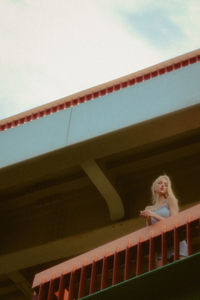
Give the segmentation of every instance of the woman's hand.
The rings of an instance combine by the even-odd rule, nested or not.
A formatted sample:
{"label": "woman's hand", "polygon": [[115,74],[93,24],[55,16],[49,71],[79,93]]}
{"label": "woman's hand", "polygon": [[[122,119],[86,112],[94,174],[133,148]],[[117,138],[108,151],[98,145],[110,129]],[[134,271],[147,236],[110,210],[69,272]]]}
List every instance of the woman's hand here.
{"label": "woman's hand", "polygon": [[164,220],[165,218],[153,212],[149,209],[145,209],[145,210],[140,211],[140,216],[145,217],[143,218],[150,219],[148,218],[152,217],[158,221]]}
{"label": "woman's hand", "polygon": [[151,210],[147,209],[140,211],[140,216],[144,217],[145,218],[151,217],[152,215],[152,214]]}

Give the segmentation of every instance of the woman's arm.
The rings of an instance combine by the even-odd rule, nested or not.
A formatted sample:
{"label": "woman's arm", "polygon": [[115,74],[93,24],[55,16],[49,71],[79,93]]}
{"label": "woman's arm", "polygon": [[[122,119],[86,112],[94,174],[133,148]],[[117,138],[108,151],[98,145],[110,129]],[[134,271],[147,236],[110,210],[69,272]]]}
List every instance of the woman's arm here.
{"label": "woman's arm", "polygon": [[140,212],[140,216],[146,219],[146,225],[148,226],[152,225],[151,218],[152,217],[148,216],[148,214],[146,210],[146,207],[145,210],[141,210]]}
{"label": "woman's arm", "polygon": [[160,221],[165,219],[165,217],[163,217],[151,211],[150,212],[150,216],[159,221]]}
{"label": "woman's arm", "polygon": [[179,211],[178,203],[177,199],[169,198],[168,203],[169,203],[170,215],[172,216],[178,213]]}
{"label": "woman's arm", "polygon": [[140,212],[140,216],[141,216],[147,219],[147,222],[149,218],[151,221],[151,217],[152,217],[159,221],[162,220],[166,219],[165,218],[151,211],[150,209],[146,208],[145,210],[141,211]]}

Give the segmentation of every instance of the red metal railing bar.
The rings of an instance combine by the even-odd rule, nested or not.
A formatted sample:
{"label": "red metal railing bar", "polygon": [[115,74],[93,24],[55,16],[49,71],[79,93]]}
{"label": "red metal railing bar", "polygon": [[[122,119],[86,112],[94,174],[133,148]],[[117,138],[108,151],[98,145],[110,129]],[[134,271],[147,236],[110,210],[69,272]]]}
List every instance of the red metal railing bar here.
{"label": "red metal railing bar", "polygon": [[113,270],[112,285],[116,284],[117,282],[118,284],[119,278],[119,253],[116,251],[114,255]]}
{"label": "red metal railing bar", "polygon": [[130,251],[130,247],[131,246],[127,245],[125,253],[125,260],[124,275],[124,280],[126,280],[130,278],[130,266],[131,260]]}
{"label": "red metal railing bar", "polygon": [[70,275],[70,280],[69,289],[68,300],[73,300],[75,296],[75,270],[73,270]]}
{"label": "red metal railing bar", "polygon": [[179,236],[177,227],[175,225],[174,232],[174,261],[178,260],[179,258]]}
{"label": "red metal railing bar", "polygon": [[199,227],[198,225],[199,232],[199,236],[200,234],[200,217],[198,223]]}
{"label": "red metal railing bar", "polygon": [[101,279],[101,283],[100,288],[101,290],[107,287],[107,279],[108,267],[108,263],[107,259],[108,260],[107,256],[104,256],[103,261],[102,270]]}
{"label": "red metal railing bar", "polygon": [[60,280],[58,294],[58,300],[63,300],[65,288],[66,282],[66,276],[63,274],[62,273]]}
{"label": "red metal railing bar", "polygon": [[191,255],[192,253],[191,237],[191,227],[189,219],[186,225],[186,235],[187,243],[188,251],[188,255]]}
{"label": "red metal railing bar", "polygon": [[162,265],[165,265],[167,262],[167,246],[166,237],[166,233],[164,230],[161,235],[161,251],[162,261]]}
{"label": "red metal railing bar", "polygon": [[141,275],[142,261],[142,245],[141,241],[139,241],[137,247],[137,253],[136,268],[136,275],[137,277],[140,273]]}
{"label": "red metal railing bar", "polygon": [[79,284],[78,299],[84,296],[85,296],[86,280],[86,266],[83,266],[81,270],[80,282]]}
{"label": "red metal railing bar", "polygon": [[[62,300],[68,300],[68,297],[69,293],[67,289],[64,289],[64,294]],[[55,292],[54,294],[57,298],[58,300],[58,292]],[[53,299],[55,299],[54,297]],[[75,300],[75,299],[74,298],[74,300]]]}
{"label": "red metal railing bar", "polygon": [[90,294],[94,293],[96,291],[96,287],[97,273],[97,267],[96,263],[97,265],[96,261],[93,261],[92,265],[91,276],[90,284],[89,293]]}
{"label": "red metal railing bar", "polygon": [[153,237],[151,235],[149,242],[149,259],[148,270],[150,271],[154,269],[155,259],[155,242]]}
{"label": "red metal railing bar", "polygon": [[200,217],[198,223],[199,239],[199,250],[200,248]]}
{"label": "red metal railing bar", "polygon": [[45,300],[46,289],[45,282],[44,282],[42,283],[41,284],[39,290],[38,300]]}
{"label": "red metal railing bar", "polygon": [[51,279],[50,283],[49,284],[48,296],[47,300],[54,300],[55,298],[54,294],[55,290],[55,279]]}

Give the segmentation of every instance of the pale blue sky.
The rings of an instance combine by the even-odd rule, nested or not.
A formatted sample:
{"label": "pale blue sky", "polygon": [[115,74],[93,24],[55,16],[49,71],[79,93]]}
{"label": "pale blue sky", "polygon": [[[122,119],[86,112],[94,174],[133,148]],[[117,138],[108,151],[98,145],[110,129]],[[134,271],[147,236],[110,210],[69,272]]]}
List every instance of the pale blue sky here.
{"label": "pale blue sky", "polygon": [[142,10],[137,12],[133,12],[121,11],[120,14],[125,23],[129,29],[134,34],[136,31],[140,36],[141,38],[145,39],[153,46],[163,51],[166,48],[171,48],[174,43],[178,46],[178,43],[182,41],[187,38],[186,35],[180,26],[171,20],[170,15],[170,11],[168,15],[165,10],[161,8],[153,7],[147,7]]}
{"label": "pale blue sky", "polygon": [[200,16],[200,0],[194,0],[109,0],[0,0],[0,36],[1,40],[0,57],[0,120],[7,117],[102,83],[112,80],[176,56],[199,48]]}

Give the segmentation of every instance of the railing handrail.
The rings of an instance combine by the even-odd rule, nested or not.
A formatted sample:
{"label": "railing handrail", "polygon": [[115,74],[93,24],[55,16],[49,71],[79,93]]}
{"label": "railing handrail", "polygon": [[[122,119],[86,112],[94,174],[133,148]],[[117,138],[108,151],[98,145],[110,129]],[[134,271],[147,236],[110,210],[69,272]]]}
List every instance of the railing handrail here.
{"label": "railing handrail", "polygon": [[127,246],[131,247],[135,246],[140,242],[144,242],[149,240],[150,238],[160,236],[164,232],[172,231],[175,227],[178,228],[188,223],[196,220],[200,218],[200,204],[198,204],[181,212],[176,215],[172,216],[154,224],[131,233],[124,236],[87,252],[55,266],[45,270],[35,275],[33,283],[33,288],[37,287],[43,282],[49,282],[53,277],[58,278],[64,273],[69,273],[72,271],[79,269],[84,265],[86,266],[91,264],[95,261],[101,260],[106,256],[112,255],[117,251],[117,252],[125,250]]}

